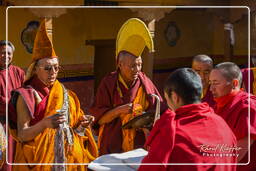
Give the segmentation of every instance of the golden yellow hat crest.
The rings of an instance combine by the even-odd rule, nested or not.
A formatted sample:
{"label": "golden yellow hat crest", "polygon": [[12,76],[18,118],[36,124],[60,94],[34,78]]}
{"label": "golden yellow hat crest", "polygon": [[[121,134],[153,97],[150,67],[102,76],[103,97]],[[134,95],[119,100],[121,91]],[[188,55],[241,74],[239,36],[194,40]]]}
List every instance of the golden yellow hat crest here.
{"label": "golden yellow hat crest", "polygon": [[144,22],[137,18],[131,18],[124,23],[120,29],[117,36],[116,43],[116,58],[121,51],[126,51],[138,57],[139,56],[141,55],[145,47],[146,46],[147,46],[150,52],[154,51],[154,46],[152,38],[148,29]]}
{"label": "golden yellow hat crest", "polygon": [[46,29],[46,27],[45,18],[41,23],[36,35],[34,43],[32,58],[33,61],[35,61],[39,59],[46,58],[57,58],[57,57],[54,50],[52,43],[48,35]]}

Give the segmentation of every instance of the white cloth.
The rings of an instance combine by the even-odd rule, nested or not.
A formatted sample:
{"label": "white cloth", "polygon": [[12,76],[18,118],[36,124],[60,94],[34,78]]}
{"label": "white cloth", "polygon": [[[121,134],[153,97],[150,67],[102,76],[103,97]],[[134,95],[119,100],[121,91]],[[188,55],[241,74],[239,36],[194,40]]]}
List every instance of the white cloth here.
{"label": "white cloth", "polygon": [[126,171],[133,171],[138,169],[142,160],[148,153],[146,150],[140,148],[134,150],[122,153],[115,153],[111,154],[103,155],[99,157],[93,161],[88,165],[88,168],[97,171],[121,171],[119,170]]}

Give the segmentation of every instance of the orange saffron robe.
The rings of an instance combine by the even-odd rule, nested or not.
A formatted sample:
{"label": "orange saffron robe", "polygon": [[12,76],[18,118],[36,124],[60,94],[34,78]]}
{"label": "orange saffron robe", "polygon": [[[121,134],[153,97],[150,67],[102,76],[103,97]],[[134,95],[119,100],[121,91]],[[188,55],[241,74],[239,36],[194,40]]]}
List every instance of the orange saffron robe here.
{"label": "orange saffron robe", "polygon": [[[24,142],[17,141],[15,160],[14,159],[15,163],[25,163],[25,165],[14,166],[14,170],[25,171],[30,171],[28,170],[37,171],[48,171],[52,170],[52,165],[33,165],[29,163],[54,163],[54,140],[57,129],[47,128],[37,136],[32,141]],[[73,139],[74,143],[72,147],[71,151],[67,151],[67,143],[65,139],[65,155],[67,163],[88,163],[96,158],[98,155],[97,147],[90,129],[88,127],[85,131],[85,136],[78,136],[73,130]],[[53,86],[50,91],[44,115],[44,118],[55,114],[57,110],[62,108],[63,100],[63,90],[61,84],[56,80]],[[79,118],[84,114],[80,108],[80,104],[78,99],[76,95],[72,92],[68,90],[69,103],[70,117],[70,121],[69,126],[74,130],[78,125]],[[86,165],[68,165],[66,170],[77,170],[82,171],[87,170]],[[12,130],[13,135],[16,137],[15,130]]]}

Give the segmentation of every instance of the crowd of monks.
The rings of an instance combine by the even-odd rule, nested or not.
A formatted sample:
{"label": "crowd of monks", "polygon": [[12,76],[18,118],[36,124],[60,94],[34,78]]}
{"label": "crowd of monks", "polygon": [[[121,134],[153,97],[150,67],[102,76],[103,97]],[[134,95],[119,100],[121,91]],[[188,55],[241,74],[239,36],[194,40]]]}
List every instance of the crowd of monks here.
{"label": "crowd of monks", "polygon": [[[53,45],[47,34],[44,19],[40,25],[36,34],[31,62],[26,72],[11,63],[15,49],[12,43],[8,41],[0,41],[0,102],[1,140],[8,134],[8,149],[2,140],[0,157],[1,163],[1,170],[26,171],[52,170],[56,171],[75,170],[87,170],[87,164],[103,154],[120,153],[139,148],[145,148],[149,153],[143,158],[139,171],[158,170],[196,170],[233,171],[237,170],[250,171],[256,171],[256,95],[256,70],[250,67],[242,70],[234,63],[228,61],[215,65],[212,59],[206,55],[198,55],[194,57],[190,68],[180,68],[171,73],[165,82],[163,98],[151,80],[142,71],[142,60],[141,55],[146,46],[151,53],[154,49],[153,40],[144,22],[136,18],[131,18],[125,22],[118,32],[116,44],[116,70],[106,75],[101,81],[93,102],[86,114],[82,111],[79,100],[75,93],[68,89],[56,79],[60,67],[58,55],[54,51]],[[151,94],[158,95],[160,102],[160,117],[149,127],[124,129],[123,125],[146,112],[155,111],[157,100]]]}

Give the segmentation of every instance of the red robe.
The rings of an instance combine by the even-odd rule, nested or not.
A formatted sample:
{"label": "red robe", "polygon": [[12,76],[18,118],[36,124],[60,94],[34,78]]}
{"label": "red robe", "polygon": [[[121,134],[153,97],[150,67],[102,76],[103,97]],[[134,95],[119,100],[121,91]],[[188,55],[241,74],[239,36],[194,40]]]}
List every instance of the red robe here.
{"label": "red robe", "polygon": [[[239,140],[248,136],[248,130],[249,124],[248,115],[249,103],[248,98],[249,94],[243,91],[239,91],[239,92],[232,96],[231,94],[215,100],[217,100],[217,106],[215,109],[216,113],[224,118],[224,119],[228,124],[233,131],[238,140]],[[253,145],[251,145],[250,152],[251,150],[250,157],[250,164],[246,166],[237,166],[237,170],[250,171],[255,171],[256,169],[256,135],[256,96],[251,95],[250,98],[250,132],[251,138],[255,141]],[[241,163],[247,163],[248,161],[247,153],[243,159],[242,159]]]}
{"label": "red robe", "polygon": [[[8,70],[4,69],[0,70],[0,121],[5,127],[6,115],[6,101],[7,99],[8,103],[11,97],[11,91],[22,86],[22,82],[23,84],[25,74],[23,70],[16,66],[10,65],[8,68]],[[13,160],[14,153],[15,147],[15,143],[10,135],[9,137],[8,135],[8,144],[9,142],[8,151],[8,162],[12,162]],[[6,79],[7,81],[6,74],[6,70],[8,73],[8,80],[7,95],[6,92]],[[3,170],[7,170],[9,171],[11,170],[11,166],[9,164],[8,166],[6,165]],[[5,98],[7,98],[8,95],[8,99]]]}
{"label": "red robe", "polygon": [[[94,102],[92,106],[88,111],[95,117],[95,121],[94,130],[99,128],[98,122],[103,115],[108,111],[112,109],[117,106],[128,103],[132,102],[136,96],[138,88],[142,85],[147,95],[148,94],[156,94],[162,99],[158,91],[154,85],[148,77],[142,72],[139,74],[139,78],[129,90],[124,90],[124,87],[122,87],[122,84],[119,84],[124,98],[121,98],[117,90],[118,72],[113,72],[104,77],[99,86],[97,92]],[[100,151],[100,155],[105,154],[122,152],[122,127],[121,129],[122,124],[119,117],[109,123],[105,125],[102,136],[101,141]],[[135,144],[135,148],[143,147],[145,140],[144,133],[141,131],[137,131],[134,144]],[[147,99],[149,102],[149,110],[155,109],[156,100],[150,96],[148,96]],[[164,109],[164,105],[162,105],[161,108]]]}
{"label": "red robe", "polygon": [[[146,144],[149,148],[148,155],[143,159],[142,163],[196,163],[236,163],[236,157],[229,157],[207,156],[210,155],[224,154],[223,153],[218,145],[227,145],[232,147],[236,146],[236,139],[232,131],[223,119],[215,114],[212,108],[211,109],[207,103],[202,103],[198,104],[192,104],[183,106],[175,111],[176,115],[171,111],[167,110],[156,123],[147,140]],[[221,171],[232,171],[236,169],[235,165],[226,166],[216,165],[159,165],[155,166],[145,165],[141,165],[138,171],[148,171],[152,170],[162,171],[166,170],[173,171],[188,171],[199,170],[206,171],[204,170]],[[209,145],[209,147],[217,147],[215,151],[209,150],[205,150],[202,145]]]}
{"label": "red robe", "polygon": [[8,69],[8,82],[7,93],[9,94],[6,94],[6,69],[0,70],[0,113],[1,121],[5,122],[6,114],[6,97],[8,96],[7,102],[8,100],[8,103],[11,97],[11,91],[20,87],[21,87],[24,80],[24,71],[18,67],[11,65],[10,65]]}

